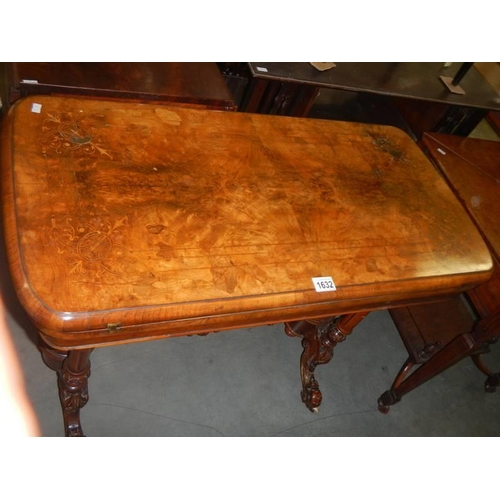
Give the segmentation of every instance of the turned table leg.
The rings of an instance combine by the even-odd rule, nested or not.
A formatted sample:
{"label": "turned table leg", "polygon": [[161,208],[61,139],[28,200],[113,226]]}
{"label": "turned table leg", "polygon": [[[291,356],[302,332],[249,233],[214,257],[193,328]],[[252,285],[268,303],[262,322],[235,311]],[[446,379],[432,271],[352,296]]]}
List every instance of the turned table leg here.
{"label": "turned table leg", "polygon": [[389,407],[400,401],[402,397],[463,359],[470,356],[476,346],[475,342],[470,334],[462,334],[455,339],[438,352],[398,385],[383,393],[378,400],[378,408],[380,412],[385,414],[389,412]]}
{"label": "turned table leg", "polygon": [[494,392],[500,385],[500,373],[494,373],[486,367],[480,358],[481,354],[487,351],[487,345],[496,341],[500,333],[500,310],[484,318],[479,321],[472,332],[460,335],[446,345],[404,380],[400,381],[398,376],[398,383],[393,385],[390,390],[383,393],[378,400],[378,409],[383,413],[388,413],[390,406],[400,401],[402,397],[465,358],[470,356],[477,367],[488,376],[485,385],[486,392]]}
{"label": "turned table leg", "polygon": [[342,342],[352,330],[369,312],[362,312],[341,316],[337,318],[330,317],[317,320],[304,320],[285,324],[285,331],[288,335],[302,337],[303,350],[300,361],[300,370],[302,385],[301,398],[307,408],[313,412],[317,412],[322,400],[322,395],[314,375],[315,368],[319,364],[327,364],[333,356],[333,350],[337,343]]}
{"label": "turned table leg", "polygon": [[90,375],[90,355],[93,349],[88,349],[65,351],[58,351],[49,347],[43,343],[39,345],[45,363],[58,374],[58,386],[66,436],[75,437],[79,437],[84,436],[80,421],[80,410],[88,401],[88,379]]}
{"label": "turned table leg", "polygon": [[[392,399],[387,399],[393,397],[396,391],[402,383],[415,364],[415,363],[410,356],[405,362],[399,371],[389,391],[387,391],[379,398],[378,403],[378,408],[381,413],[387,414],[390,408],[389,405],[398,402],[394,399],[392,403]],[[383,402],[386,400],[387,404]]]}

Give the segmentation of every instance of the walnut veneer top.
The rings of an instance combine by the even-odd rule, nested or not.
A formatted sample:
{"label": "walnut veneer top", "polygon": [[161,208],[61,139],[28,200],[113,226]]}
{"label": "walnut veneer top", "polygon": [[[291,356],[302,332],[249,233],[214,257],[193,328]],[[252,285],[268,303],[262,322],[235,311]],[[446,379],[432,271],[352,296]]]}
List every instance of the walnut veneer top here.
{"label": "walnut veneer top", "polygon": [[[9,260],[19,298],[37,326],[53,341],[72,346],[131,338],[137,333],[126,328],[148,324],[147,335],[180,334],[334,314],[381,307],[425,297],[453,293],[487,280],[491,273],[491,257],[478,232],[446,184],[420,150],[404,133],[392,127],[73,98],[36,96],[23,99],[11,108],[3,128],[3,202]],[[331,275],[338,290],[318,294],[310,278]],[[41,104],[41,113],[32,112],[33,103]]]}

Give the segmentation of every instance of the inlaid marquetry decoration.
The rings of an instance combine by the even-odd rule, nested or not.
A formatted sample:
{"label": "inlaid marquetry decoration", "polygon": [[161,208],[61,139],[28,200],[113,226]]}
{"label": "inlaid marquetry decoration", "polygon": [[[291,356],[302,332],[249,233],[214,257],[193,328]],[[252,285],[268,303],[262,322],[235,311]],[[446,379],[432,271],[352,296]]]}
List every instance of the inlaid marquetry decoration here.
{"label": "inlaid marquetry decoration", "polygon": [[290,335],[302,337],[303,351],[301,358],[302,400],[314,412],[323,400],[314,370],[331,359],[337,343],[342,342],[369,311],[440,299],[456,295],[490,279],[493,260],[482,237],[442,177],[408,136],[395,128],[375,125],[205,110],[140,103],[37,95],[18,101],[4,117],[2,147],[2,200],[7,254],[15,290],[29,317],[39,330],[44,359],[57,371],[66,435],[83,435],[78,412],[86,402],[91,350],[95,347],[285,322]]}
{"label": "inlaid marquetry decoration", "polygon": [[[122,311],[146,311],[147,322],[160,322],[212,316],[263,310],[267,321],[328,315],[361,310],[398,300],[396,282],[409,282],[415,295],[419,295],[426,279],[447,280],[449,275],[466,275],[471,254],[484,250],[482,240],[457,238],[457,228],[472,224],[457,207],[450,209],[457,202],[419,150],[403,132],[382,126],[209,111],[179,107],[86,99],[39,96],[18,104],[12,156],[12,199],[15,203],[20,253],[30,292],[40,303],[48,322],[53,311],[71,312],[72,329],[77,329],[76,321],[91,311],[112,311],[104,323],[97,313],[90,316],[96,329],[108,323],[127,323]],[[317,294],[312,278],[331,277],[337,288]],[[490,261],[481,253],[473,268],[487,269]],[[287,318],[278,311],[291,307]]]}
{"label": "inlaid marquetry decoration", "polygon": [[57,253],[65,259],[67,263],[68,274],[85,274],[92,271],[97,279],[106,273],[119,274],[116,262],[124,254],[125,248],[119,241],[120,228],[126,225],[127,217],[115,221],[105,220],[73,220],[70,216],[61,222],[54,217],[50,220],[52,225],[51,235],[57,246]]}
{"label": "inlaid marquetry decoration", "polygon": [[45,155],[50,149],[54,151],[58,154],[63,154],[66,152],[76,152],[87,155],[91,155],[97,152],[112,159],[111,154],[100,144],[99,137],[93,122],[97,121],[103,116],[96,115],[86,116],[83,112],[79,113],[63,113],[55,114],[47,113],[47,117],[44,119],[42,129],[44,133],[42,141],[42,151]]}

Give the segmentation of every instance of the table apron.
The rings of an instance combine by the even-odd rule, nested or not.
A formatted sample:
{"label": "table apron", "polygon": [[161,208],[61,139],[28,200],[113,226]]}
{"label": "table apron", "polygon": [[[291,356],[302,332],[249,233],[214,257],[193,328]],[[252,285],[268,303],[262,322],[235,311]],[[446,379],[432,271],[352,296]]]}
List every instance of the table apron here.
{"label": "table apron", "polygon": [[359,301],[357,305],[351,301],[347,304],[340,302],[338,304],[326,303],[323,309],[312,311],[300,307],[263,311],[235,313],[177,320],[158,322],[136,325],[122,325],[113,324],[113,328],[105,328],[93,330],[73,332],[65,332],[45,330],[39,332],[46,343],[55,349],[66,350],[92,348],[155,340],[165,338],[211,333],[220,331],[240,329],[308,319],[326,318],[367,311],[383,310],[406,305],[414,305],[438,301],[454,296],[458,293],[456,289],[445,291],[429,292],[410,298],[400,298],[388,297],[383,303],[379,300],[371,302],[365,300]]}

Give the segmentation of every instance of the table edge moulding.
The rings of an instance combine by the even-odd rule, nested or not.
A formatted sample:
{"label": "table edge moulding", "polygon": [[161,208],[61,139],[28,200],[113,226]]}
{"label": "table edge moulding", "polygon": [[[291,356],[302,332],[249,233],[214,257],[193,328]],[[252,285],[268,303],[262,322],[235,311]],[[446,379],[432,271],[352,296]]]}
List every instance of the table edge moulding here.
{"label": "table edge moulding", "polygon": [[[455,296],[490,279],[493,264],[487,246],[454,195],[416,144],[399,129],[383,126],[81,98],[54,96],[30,96],[16,102],[5,117],[2,139],[2,201],[8,261],[18,298],[39,332],[40,348],[46,364],[57,372],[66,435],[83,436],[79,412],[88,400],[91,350],[98,347],[284,322],[287,335],[302,337],[303,351],[300,362],[303,402],[312,411],[317,411],[322,398],[314,373],[316,366],[330,361],[334,349],[370,311]],[[314,277],[329,283],[327,291],[315,289]]]}

